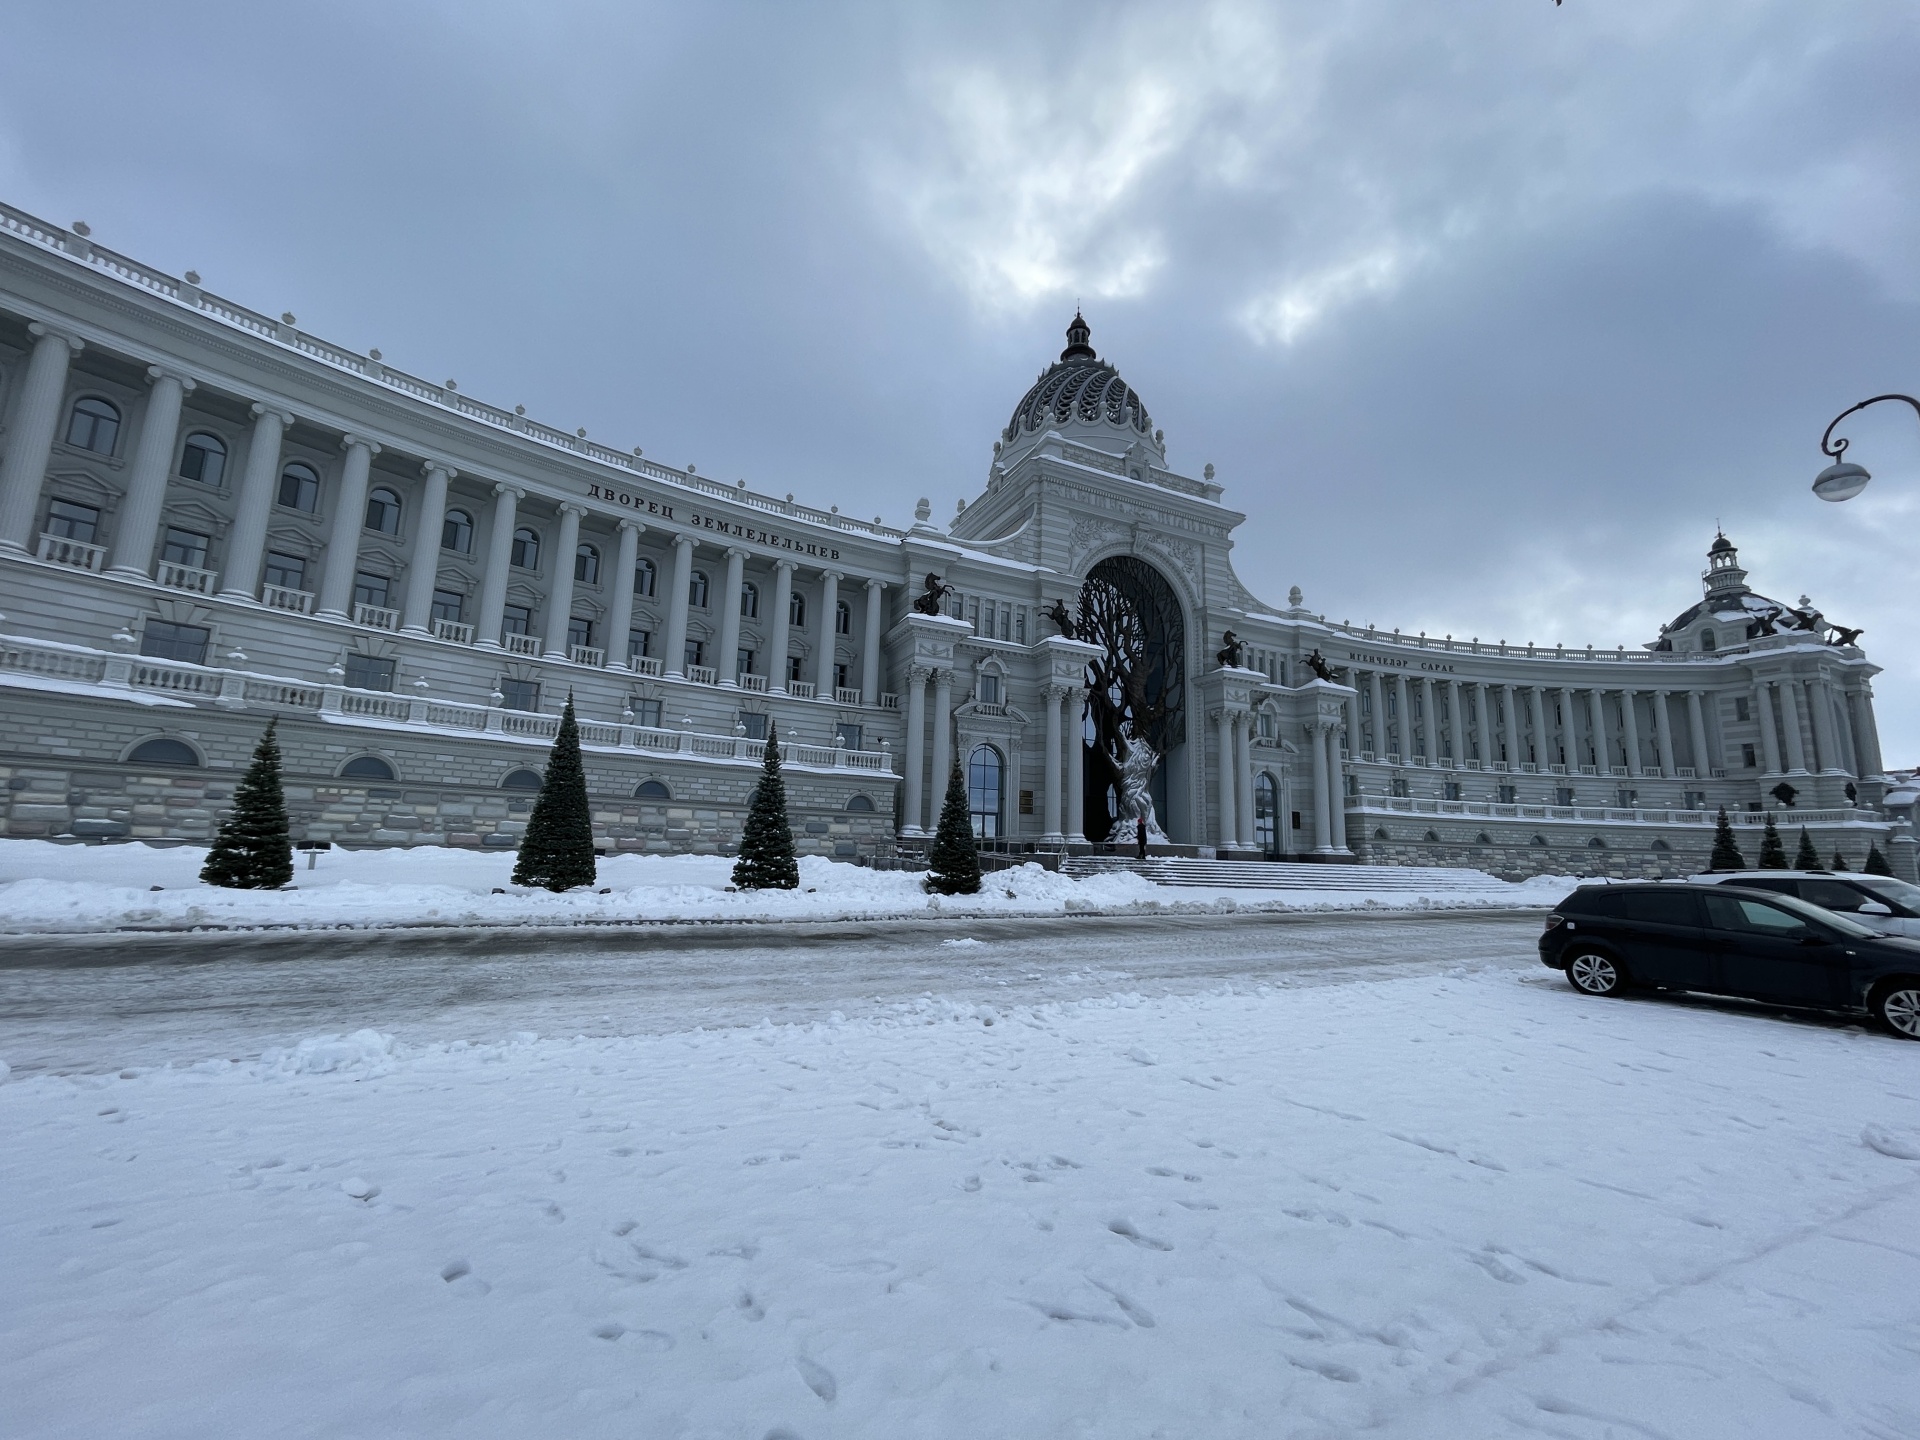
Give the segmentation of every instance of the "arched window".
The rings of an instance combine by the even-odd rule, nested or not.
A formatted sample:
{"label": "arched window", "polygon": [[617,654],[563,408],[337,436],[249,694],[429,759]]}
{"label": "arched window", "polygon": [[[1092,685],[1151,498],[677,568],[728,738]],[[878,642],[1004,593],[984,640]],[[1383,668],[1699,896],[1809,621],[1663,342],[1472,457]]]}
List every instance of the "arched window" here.
{"label": "arched window", "polygon": [[201,761],[195,750],[183,741],[166,737],[158,737],[141,742],[127,755],[127,763],[131,764],[199,768]]}
{"label": "arched window", "polygon": [[1425,843],[1436,844],[1441,840],[1436,831],[1429,829],[1424,836]]}
{"label": "arched window", "polygon": [[217,436],[204,432],[197,432],[188,436],[183,448],[179,469],[180,477],[215,487],[222,486],[228,447]]}
{"label": "arched window", "polygon": [[1589,848],[1598,849],[1603,849],[1607,848],[1605,842],[1601,837],[1596,836],[1591,838],[1587,843]]}
{"label": "arched window", "polygon": [[835,634],[840,635],[852,635],[852,615],[851,608],[847,602],[842,600],[836,602],[835,617]]}
{"label": "arched window", "polygon": [[441,549],[461,554],[471,554],[473,541],[473,520],[466,511],[456,509],[447,512],[443,520],[441,543]]}
{"label": "arched window", "polygon": [[510,771],[501,782],[501,788],[506,790],[529,791],[539,791],[543,786],[543,778],[539,772],[526,767]]}
{"label": "arched window", "polygon": [[283,507],[309,513],[317,512],[320,485],[317,473],[309,466],[300,462],[293,462],[282,468],[276,502]]}
{"label": "arched window", "polygon": [[655,595],[657,572],[654,561],[643,557],[637,561],[635,573],[635,597],[651,598]]}
{"label": "arched window", "polygon": [[790,594],[788,623],[792,627],[804,627],[806,620],[806,601],[804,596],[797,591]]}
{"label": "arched window", "polygon": [[671,800],[670,789],[662,780],[650,779],[640,783],[634,793],[636,799]]}
{"label": "arched window", "polygon": [[704,609],[708,607],[709,580],[705,572],[696,570],[692,572],[689,584],[689,603],[693,608]]}
{"label": "arched window", "polygon": [[1476,836],[1475,844],[1482,846],[1489,846],[1493,843],[1489,834],[1482,832]]}
{"label": "arched window", "polygon": [[844,808],[848,813],[873,813],[876,808],[872,798],[862,793],[856,793],[849,798]]}
{"label": "arched window", "polygon": [[381,756],[363,755],[350,760],[340,770],[339,777],[383,781],[392,781],[396,779],[396,773],[392,765]]}
{"label": "arched window", "polygon": [[1701,630],[1700,643],[1703,651],[1711,652],[1716,649],[1716,637],[1714,631],[1710,628]]}
{"label": "arched window", "polygon": [[364,528],[381,533],[397,535],[400,527],[401,507],[400,496],[388,487],[378,487],[369,492],[364,523]]}
{"label": "arched window", "polygon": [[749,619],[758,619],[759,590],[753,582],[743,582],[740,595],[740,612],[743,617]]}
{"label": "arched window", "polygon": [[96,397],[84,397],[75,401],[71,411],[66,440],[70,446],[110,456],[114,451],[120,426],[120,412],[112,403]]}
{"label": "arched window", "polygon": [[598,550],[590,544],[582,543],[577,546],[574,559],[574,578],[576,582],[587,584],[598,584],[600,568],[600,556]]}
{"label": "arched window", "polygon": [[1383,827],[1376,829],[1373,837],[1376,841],[1383,842],[1390,842],[1391,838],[1390,833]]}
{"label": "arched window", "polygon": [[1279,849],[1277,824],[1279,811],[1278,787],[1270,774],[1262,773],[1256,777],[1254,801],[1256,841],[1264,854],[1276,855]]}
{"label": "arched window", "polygon": [[1650,848],[1654,851],[1659,852],[1670,852],[1672,848],[1670,844],[1663,839],[1656,838],[1652,843]]}
{"label": "arched window", "polygon": [[1536,834],[1533,838],[1531,843],[1536,846],[1544,847],[1548,847],[1548,843],[1544,836]]}
{"label": "arched window", "polygon": [[993,746],[979,745],[970,753],[967,770],[969,806],[976,838],[995,839],[1000,835],[1002,807],[1002,777],[1003,763],[999,752]]}
{"label": "arched window", "polygon": [[527,527],[518,527],[514,532],[510,555],[510,565],[532,571],[538,568],[540,541],[535,531]]}

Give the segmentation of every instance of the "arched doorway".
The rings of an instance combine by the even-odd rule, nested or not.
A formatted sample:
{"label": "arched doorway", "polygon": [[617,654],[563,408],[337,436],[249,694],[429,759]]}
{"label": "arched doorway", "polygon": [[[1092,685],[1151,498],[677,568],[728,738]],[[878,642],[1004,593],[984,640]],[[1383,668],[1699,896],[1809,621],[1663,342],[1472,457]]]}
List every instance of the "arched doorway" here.
{"label": "arched doorway", "polygon": [[1000,752],[991,745],[981,744],[973,749],[967,762],[967,780],[969,807],[975,839],[994,840],[1000,838],[1003,812],[1003,783],[1004,765]]}
{"label": "arched doorway", "polygon": [[1255,820],[1256,841],[1263,855],[1271,860],[1279,857],[1279,836],[1278,819],[1280,811],[1280,797],[1278,787],[1271,773],[1261,772],[1255,780]]}
{"label": "arched doorway", "polygon": [[1123,792],[1123,764],[1135,743],[1144,743],[1155,755],[1148,791],[1161,826],[1180,825],[1169,804],[1170,754],[1184,744],[1184,614],[1176,594],[1161,572],[1134,556],[1115,556],[1097,563],[1090,571],[1081,589],[1075,632],[1078,638],[1100,646],[1104,653],[1088,665],[1088,697],[1083,736],[1085,832],[1093,841],[1108,838]]}

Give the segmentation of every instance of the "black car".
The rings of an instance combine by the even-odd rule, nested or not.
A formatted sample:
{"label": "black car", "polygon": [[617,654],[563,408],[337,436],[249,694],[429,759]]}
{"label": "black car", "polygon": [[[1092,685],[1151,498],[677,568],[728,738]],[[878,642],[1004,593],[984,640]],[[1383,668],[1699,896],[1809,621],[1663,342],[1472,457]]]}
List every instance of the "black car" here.
{"label": "black car", "polygon": [[1920,941],[1881,935],[1846,917],[1789,896],[1725,884],[1649,883],[1583,886],[1560,903],[1548,917],[1539,945],[1542,963],[1565,972],[1575,988],[1590,995],[1611,995],[1633,986],[1696,991],[1820,1009],[1865,1012],[1897,1036],[1920,1041]]}

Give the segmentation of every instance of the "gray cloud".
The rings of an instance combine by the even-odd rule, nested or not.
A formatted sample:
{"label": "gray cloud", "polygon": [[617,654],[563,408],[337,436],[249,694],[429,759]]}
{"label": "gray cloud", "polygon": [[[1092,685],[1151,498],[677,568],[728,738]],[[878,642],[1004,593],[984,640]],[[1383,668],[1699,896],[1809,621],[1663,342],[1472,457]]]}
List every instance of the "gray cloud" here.
{"label": "gray cloud", "polygon": [[178,270],[197,267],[215,289],[484,396],[711,473],[900,522],[921,492],[946,512],[981,481],[995,432],[1083,300],[1100,347],[1145,395],[1182,466],[1214,462],[1242,510],[1241,573],[1269,598],[1298,582],[1331,616],[1498,639],[1636,644],[1688,602],[1716,519],[1738,540],[1760,588],[1869,627],[1889,759],[1920,760],[1920,640],[1909,640],[1908,536],[1920,507],[1920,435],[1907,416],[1863,416],[1855,450],[1882,478],[1860,501],[1824,507],[1807,493],[1823,423],[1850,401],[1915,379],[1920,173],[1910,81],[1920,49],[1906,4],[1518,3],[1277,5],[655,6],[9,6],[0,195],[59,221],[85,216],[105,243]]}

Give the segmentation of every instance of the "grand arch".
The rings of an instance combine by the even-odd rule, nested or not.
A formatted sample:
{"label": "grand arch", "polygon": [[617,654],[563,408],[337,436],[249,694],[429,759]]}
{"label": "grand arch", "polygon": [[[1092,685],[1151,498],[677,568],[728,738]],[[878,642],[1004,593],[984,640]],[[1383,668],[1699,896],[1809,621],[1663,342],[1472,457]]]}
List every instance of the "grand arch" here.
{"label": "grand arch", "polygon": [[1170,779],[1185,739],[1185,615],[1173,587],[1158,569],[1136,556],[1120,555],[1101,560],[1090,569],[1079,595],[1077,635],[1105,652],[1088,665],[1088,697],[1083,749],[1085,772],[1085,832],[1092,841],[1107,838],[1125,793],[1124,764],[1134,745],[1145,744],[1154,754],[1149,790],[1160,825],[1179,824],[1170,801]]}

